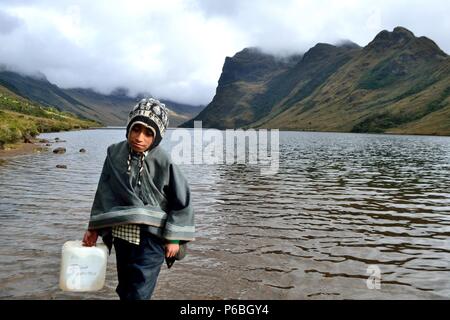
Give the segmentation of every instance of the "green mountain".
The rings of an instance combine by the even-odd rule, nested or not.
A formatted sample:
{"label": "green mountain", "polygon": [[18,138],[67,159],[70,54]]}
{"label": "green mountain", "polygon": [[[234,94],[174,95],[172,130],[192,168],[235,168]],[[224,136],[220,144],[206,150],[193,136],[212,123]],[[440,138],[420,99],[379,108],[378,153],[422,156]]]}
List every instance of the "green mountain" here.
{"label": "green mountain", "polygon": [[[49,82],[43,74],[37,74],[32,76],[24,75],[15,72],[4,70],[0,70],[0,85],[1,85],[19,96],[26,98],[43,106],[54,107],[61,111],[67,111],[82,117],[91,118],[85,116],[95,111],[73,98],[57,86]],[[101,120],[97,118],[94,120]]]}
{"label": "green mountain", "polygon": [[[132,106],[136,104],[142,97],[142,96],[135,97],[133,98],[128,95],[128,91],[125,89],[120,89],[116,90],[109,95],[104,95],[96,92],[91,89],[74,88],[76,89],[67,89],[64,91],[72,97],[95,110],[97,117],[102,119],[102,121],[108,125],[115,126],[123,126],[126,124],[127,118]],[[182,123],[194,117],[202,110],[202,106],[194,106],[175,102],[168,100],[161,99],[161,102],[165,104],[169,109],[169,127],[176,127]]]}
{"label": "green mountain", "polygon": [[392,32],[382,31],[364,49],[350,43],[338,46],[318,44],[299,58],[298,56],[279,62],[276,57],[262,53],[254,49],[245,49],[231,58],[226,59],[215,97],[209,105],[193,120],[182,125],[191,127],[194,120],[203,120],[203,127],[230,128],[278,128],[282,130],[301,130],[355,132],[373,132],[450,135],[450,57],[431,40],[425,37],[417,37],[405,28],[397,27]]}
{"label": "green mountain", "polygon": [[[128,114],[131,108],[139,99],[139,97],[129,97],[126,90],[122,89],[117,90],[109,95],[100,94],[91,89],[83,89],[79,88],[71,89],[62,89],[48,81],[44,75],[40,74],[34,76],[24,75],[14,72],[3,69],[0,72],[0,84],[11,92],[44,106],[53,107],[60,111],[66,111],[74,114],[82,118],[95,120],[106,125],[117,126],[125,126]],[[197,115],[202,109],[201,105],[198,107],[174,102],[169,100],[161,100],[166,104],[170,111],[169,116],[171,127],[175,127]]]}
{"label": "green mountain", "polygon": [[[213,127],[222,129],[229,128],[240,127],[253,122],[259,118],[264,111],[260,104],[264,105],[265,101],[258,103],[254,102],[262,95],[265,94],[270,83],[274,81],[281,81],[286,73],[301,59],[301,56],[293,56],[285,59],[281,59],[262,52],[256,48],[246,48],[231,58],[226,57],[222,72],[215,95],[212,101],[196,118],[189,121],[182,125],[184,127],[193,127],[193,120],[202,120],[207,127]],[[282,87],[280,86],[281,94],[285,93]]]}
{"label": "green mountain", "polygon": [[0,150],[6,144],[10,144],[23,141],[27,141],[39,134],[45,132],[55,132],[63,130],[82,129],[100,126],[100,123],[88,120],[80,119],[72,114],[67,112],[61,112],[53,108],[47,107],[34,102],[20,96],[0,85]]}

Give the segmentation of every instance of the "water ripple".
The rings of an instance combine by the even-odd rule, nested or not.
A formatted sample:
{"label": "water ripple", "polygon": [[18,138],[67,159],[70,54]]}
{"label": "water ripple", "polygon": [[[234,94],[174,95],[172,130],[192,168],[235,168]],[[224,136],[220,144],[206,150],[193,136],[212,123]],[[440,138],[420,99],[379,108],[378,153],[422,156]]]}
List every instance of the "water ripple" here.
{"label": "water ripple", "polygon": [[[174,266],[185,277],[177,277],[163,267],[155,295],[156,299],[216,298],[255,299],[346,299],[447,298],[450,293],[450,241],[450,138],[376,135],[282,132],[280,138],[280,171],[272,176],[261,175],[256,165],[180,165],[190,183],[196,216],[197,240],[190,244],[188,257]],[[25,299],[115,299],[116,278],[114,252],[109,261],[106,287],[96,294],[63,293],[57,288],[61,246],[65,241],[81,239],[86,226],[107,146],[124,138],[122,130],[95,130],[42,135],[48,139],[59,137],[67,142],[57,145],[67,147],[67,154],[55,155],[50,152],[12,158],[0,163],[0,222],[2,226],[0,257],[0,298]],[[368,266],[379,266],[381,273],[381,290],[369,290],[366,285]],[[172,148],[170,130],[162,146],[168,150]],[[56,164],[67,164],[67,170],[56,169]],[[84,155],[77,151],[82,148],[88,149]]]}

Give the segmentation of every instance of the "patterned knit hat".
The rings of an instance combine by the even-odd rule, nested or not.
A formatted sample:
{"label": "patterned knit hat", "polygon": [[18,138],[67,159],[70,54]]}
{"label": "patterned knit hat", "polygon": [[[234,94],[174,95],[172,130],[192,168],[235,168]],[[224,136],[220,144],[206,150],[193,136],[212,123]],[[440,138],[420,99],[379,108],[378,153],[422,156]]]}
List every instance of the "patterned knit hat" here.
{"label": "patterned knit hat", "polygon": [[127,125],[126,134],[128,140],[129,133],[133,125],[137,123],[143,124],[149,128],[153,131],[155,136],[154,140],[153,147],[156,147],[161,141],[164,136],[165,131],[169,123],[168,114],[168,110],[164,104],[157,100],[152,98],[143,98],[138,104],[134,106],[132,111],[129,113]]}

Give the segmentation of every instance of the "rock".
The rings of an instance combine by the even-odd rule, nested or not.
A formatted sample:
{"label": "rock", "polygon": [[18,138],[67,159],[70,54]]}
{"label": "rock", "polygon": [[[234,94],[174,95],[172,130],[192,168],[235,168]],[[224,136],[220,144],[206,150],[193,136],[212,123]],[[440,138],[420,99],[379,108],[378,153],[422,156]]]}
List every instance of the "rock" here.
{"label": "rock", "polygon": [[83,148],[79,150],[80,153],[84,153],[87,151]]}
{"label": "rock", "polygon": [[33,149],[34,154],[35,153],[39,153],[47,151],[49,149],[42,147],[37,147]]}
{"label": "rock", "polygon": [[50,141],[46,139],[41,139],[40,138],[39,143],[49,143]]}
{"label": "rock", "polygon": [[59,141],[60,139],[61,138],[57,137],[56,136],[55,141]]}
{"label": "rock", "polygon": [[67,169],[67,166],[65,165],[56,165],[56,168],[63,169]]}
{"label": "rock", "polygon": [[66,152],[66,148],[60,147],[55,149],[54,148],[53,153],[58,154],[64,154]]}
{"label": "rock", "polygon": [[27,134],[25,134],[24,137],[24,142],[27,143],[32,143],[32,139],[31,135]]}
{"label": "rock", "polygon": [[52,146],[52,144],[51,143],[47,143],[46,146]]}

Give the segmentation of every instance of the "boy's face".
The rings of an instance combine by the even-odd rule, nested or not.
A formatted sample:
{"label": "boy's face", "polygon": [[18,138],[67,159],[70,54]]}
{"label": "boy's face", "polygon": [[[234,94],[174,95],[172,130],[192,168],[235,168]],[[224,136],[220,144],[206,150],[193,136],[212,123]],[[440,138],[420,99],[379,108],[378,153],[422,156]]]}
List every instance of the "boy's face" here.
{"label": "boy's face", "polygon": [[144,125],[140,124],[136,124],[131,129],[129,134],[128,141],[131,147],[135,152],[139,152],[141,153],[146,151],[152,144],[154,140],[154,136],[152,131]]}

